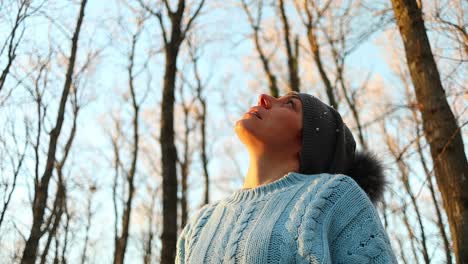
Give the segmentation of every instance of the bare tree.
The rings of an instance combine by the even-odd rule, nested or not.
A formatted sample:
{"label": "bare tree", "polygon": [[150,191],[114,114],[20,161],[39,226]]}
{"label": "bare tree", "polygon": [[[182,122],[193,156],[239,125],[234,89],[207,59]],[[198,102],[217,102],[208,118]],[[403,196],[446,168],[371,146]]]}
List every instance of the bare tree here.
{"label": "bare tree", "polygon": [[64,204],[64,212],[66,220],[63,228],[64,236],[63,240],[63,244],[61,252],[58,251],[59,247],[59,241],[57,237],[56,240],[56,244],[57,244],[55,257],[54,262],[55,263],[59,263],[58,259],[60,258],[60,262],[63,263],[67,263],[67,254],[66,254],[68,246],[69,241],[70,227],[70,221],[73,216],[69,209],[67,201],[65,201]]}
{"label": "bare tree", "polygon": [[[430,262],[429,254],[427,245],[426,232],[422,220],[422,216],[417,202],[416,197],[409,181],[409,171],[408,166],[402,158],[402,151],[399,147],[395,139],[387,133],[384,126],[384,130],[386,135],[386,142],[391,154],[394,158],[400,172],[401,181],[407,194],[410,198],[412,205],[416,214],[416,218],[419,226],[420,231],[421,239],[420,243],[422,247],[422,253],[426,264]],[[406,211],[406,206],[404,208]],[[412,234],[413,238],[415,236]]]}
{"label": "bare tree", "polygon": [[319,74],[324,84],[329,103],[330,105],[336,109],[338,109],[338,103],[335,97],[335,90],[325,69],[321,54],[320,47],[318,40],[317,31],[318,23],[319,19],[323,16],[324,12],[328,9],[331,3],[331,0],[329,0],[324,3],[323,7],[318,7],[318,3],[314,1],[303,1],[303,6],[300,6],[296,0],[295,3],[296,10],[300,13],[305,12],[305,15],[302,15],[302,21],[305,26],[308,40],[311,50],[313,58],[319,72]]}
{"label": "bare tree", "polygon": [[203,93],[207,85],[207,81],[203,81],[200,73],[199,66],[199,62],[202,50],[199,46],[195,45],[190,39],[187,41],[189,48],[189,52],[193,67],[193,72],[195,79],[195,85],[192,86],[196,91],[196,97],[201,107],[196,108],[197,119],[200,123],[199,129],[200,129],[201,140],[200,145],[201,150],[200,155],[202,163],[203,170],[203,174],[205,182],[204,204],[209,203],[210,199],[210,178],[208,170],[208,163],[209,161],[207,151],[207,137],[206,133],[207,127],[207,118],[208,114],[207,107],[206,97]]}
{"label": "bare tree", "polygon": [[183,88],[184,84],[188,82],[184,80],[181,84],[179,89],[182,102],[181,102],[184,115],[184,136],[182,140],[183,148],[183,152],[182,159],[178,158],[178,162],[180,166],[181,176],[181,193],[182,193],[180,201],[181,205],[181,227],[185,226],[186,222],[187,222],[188,212],[187,196],[188,190],[187,182],[190,168],[192,161],[193,151],[190,150],[190,135],[196,128],[196,123],[190,121],[190,115],[191,110],[194,106],[196,98],[194,95],[189,102],[185,102]]}
{"label": "bare tree", "polygon": [[[6,64],[2,68],[0,76],[0,91],[1,91],[5,83],[7,77],[10,71],[12,65],[17,56],[17,49],[22,40],[26,29],[24,25],[26,19],[33,14],[40,8],[42,4],[35,8],[31,8],[31,1],[27,0],[22,0],[20,1],[16,1],[18,6],[11,30],[0,48],[0,57],[6,52]],[[2,1],[2,9],[4,4]]]}
{"label": "bare tree", "polygon": [[468,186],[466,176],[468,169],[464,146],[459,127],[447,101],[438,70],[430,46],[421,12],[415,0],[392,0],[396,21],[404,44],[407,62],[422,115],[424,133],[430,146],[436,179],[443,198],[443,203],[448,217],[457,263],[463,263],[468,262],[468,207]]}
{"label": "bare tree", "polygon": [[408,233],[410,245],[411,245],[411,252],[413,256],[415,263],[419,264],[419,259],[417,255],[418,250],[416,249],[417,238],[415,234],[412,226],[411,226],[407,210],[407,205],[406,201],[402,200],[401,202],[402,206],[402,214],[404,225]]}
{"label": "bare tree", "polygon": [[[336,30],[330,28],[322,29],[323,34],[328,43],[331,50],[332,58],[335,65],[335,73],[336,79],[335,84],[341,88],[342,93],[356,123],[358,138],[361,145],[364,150],[368,149],[364,136],[360,116],[357,109],[357,105],[355,96],[357,92],[365,87],[370,75],[366,79],[361,87],[353,91],[348,85],[345,75],[345,61],[348,56],[370,33],[365,31],[359,35],[354,43],[349,43],[351,38],[351,32],[352,28],[346,22],[348,18],[353,16],[353,10],[356,9],[352,3],[347,3],[342,15],[338,17],[331,15],[330,17],[332,27],[336,25],[340,28]],[[330,31],[335,33],[336,35],[328,33]]]}
{"label": "bare tree", "polygon": [[[176,169],[177,151],[174,142],[174,100],[177,68],[177,60],[181,45],[188,35],[195,20],[200,13],[205,1],[201,0],[195,5],[192,13],[187,9],[185,0],[179,0],[174,11],[168,0],[163,1],[164,8],[162,7],[156,10],[144,3],[143,0],[139,0],[139,3],[155,17],[158,21],[161,29],[165,54],[165,63],[163,87],[161,117],[160,139],[162,159],[163,193],[163,229],[161,237],[162,241],[161,258],[161,263],[173,263],[175,259],[177,236],[177,178]],[[166,17],[163,13],[163,8],[169,20],[170,26],[170,32],[168,32],[164,21]]]}
{"label": "bare tree", "polygon": [[399,245],[401,254],[400,255],[403,262],[403,263],[407,264],[408,262],[408,261],[405,254],[403,247],[402,242],[400,238],[397,238],[397,241]]}
{"label": "bare tree", "polygon": [[97,186],[95,183],[91,183],[89,187],[87,201],[86,214],[85,235],[84,244],[83,249],[81,255],[81,264],[85,264],[88,256],[87,255],[88,246],[89,242],[89,232],[91,227],[92,221],[92,219],[95,213],[94,213],[92,209],[92,205],[93,197],[97,190]]}
{"label": "bare tree", "polygon": [[[128,55],[128,64],[127,68],[128,80],[128,87],[131,97],[132,109],[133,113],[132,120],[132,127],[133,131],[131,157],[130,156],[131,163],[130,167],[127,171],[122,165],[122,170],[124,171],[125,181],[124,185],[129,189],[121,195],[127,193],[127,197],[124,198],[120,232],[115,232],[114,263],[117,264],[123,264],[129,236],[129,230],[132,208],[132,203],[134,198],[135,188],[135,178],[137,167],[139,148],[139,131],[140,113],[141,105],[146,96],[139,100],[137,98],[135,83],[135,79],[138,75],[135,71],[135,53],[138,40],[143,29],[144,17],[137,17],[137,28],[136,33],[132,34],[131,49]],[[116,152],[116,159],[121,160]],[[117,166],[121,165],[119,161],[116,165]],[[114,204],[116,199],[114,195]]]}
{"label": "bare tree", "polygon": [[[181,181],[182,185],[181,191],[182,195],[180,200],[181,204],[181,230],[187,224],[189,207],[188,209],[187,198],[189,189],[188,182],[189,168],[192,162],[193,152],[189,148],[192,143],[189,142],[189,135],[198,127],[200,131],[201,141],[199,146],[200,150],[200,156],[203,172],[203,176],[205,180],[203,204],[209,203],[210,199],[210,179],[208,169],[208,159],[206,134],[207,106],[206,99],[203,93],[206,83],[202,79],[199,69],[199,62],[201,54],[201,50],[200,43],[194,43],[194,34],[187,38],[189,63],[192,68],[193,80],[190,80],[186,75],[181,73],[180,76],[184,86],[188,86],[190,90],[189,94],[193,94],[188,103],[184,100],[183,85],[180,90],[180,96],[182,99],[182,107],[184,114],[184,118],[183,159],[178,161],[181,169]],[[195,122],[190,124],[191,115]]]}
{"label": "bare tree", "polygon": [[[461,56],[455,57],[455,56],[450,59],[456,60],[460,60],[460,62],[466,62],[468,55],[468,35],[466,27],[467,27],[465,17],[466,8],[463,8],[463,0],[450,0],[446,1],[438,0],[433,2],[434,8],[434,24],[435,30],[445,35],[448,35],[458,47],[459,52],[456,52]],[[452,17],[448,17],[450,13],[454,13]],[[453,8],[446,8],[451,5],[453,5]],[[452,11],[454,12],[447,12]]]}
{"label": "bare tree", "polygon": [[[361,1],[356,1],[339,4],[329,0],[323,1],[303,1],[303,6],[296,2],[296,9],[301,16],[302,21],[305,26],[310,49],[321,79],[324,84],[329,103],[333,107],[338,108],[339,102],[336,96],[340,90],[356,124],[357,133],[359,142],[364,150],[368,149],[367,143],[364,136],[364,130],[358,108],[357,94],[365,89],[371,76],[370,72],[363,81],[361,85],[355,88],[350,85],[352,79],[346,76],[347,59],[351,53],[380,28],[381,28],[390,20],[384,15],[380,15],[381,18],[376,21],[368,21],[366,26],[362,26],[361,20],[363,16],[362,11]],[[325,65],[329,65],[330,70],[326,69]],[[327,58],[333,63],[327,63]],[[326,57],[328,53],[332,56]]]}
{"label": "bare tree", "polygon": [[143,206],[147,215],[147,220],[148,226],[144,236],[143,243],[143,263],[148,264],[153,263],[153,256],[154,238],[156,233],[155,226],[157,226],[155,222],[157,218],[155,217],[156,213],[155,210],[157,199],[158,191],[157,187],[156,189],[148,188],[148,193],[151,193],[150,204],[148,205],[144,204]]}
{"label": "bare tree", "polygon": [[55,157],[58,139],[63,125],[65,109],[68,97],[72,83],[73,73],[75,66],[76,52],[77,54],[79,35],[83,20],[87,0],[82,0],[78,17],[74,33],[72,39],[72,44],[68,66],[65,77],[65,81],[57,115],[55,126],[50,133],[49,145],[46,164],[43,174],[40,180],[36,177],[35,182],[35,186],[33,208],[33,222],[30,234],[25,246],[21,262],[23,264],[29,263],[33,264],[35,262],[40,238],[41,238],[44,232],[41,227],[44,221],[44,213],[48,197],[48,190],[50,178],[51,178],[55,162]]}
{"label": "bare tree", "polygon": [[122,136],[121,121],[118,117],[113,117],[114,131],[114,135],[110,135],[113,152],[114,161],[113,159],[114,178],[113,182],[112,191],[114,215],[114,255],[117,253],[115,253],[119,236],[118,220],[119,218],[119,200],[117,187],[118,189],[121,176],[121,168],[122,166],[120,154],[120,141]]}
{"label": "bare tree", "polygon": [[300,88],[299,69],[298,61],[299,57],[299,39],[297,35],[294,42],[294,46],[292,46],[290,32],[290,27],[288,19],[285,8],[284,0],[280,0],[278,4],[279,4],[279,9],[280,13],[281,21],[283,25],[283,33],[286,50],[288,67],[289,77],[290,90],[299,92]]}
{"label": "bare tree", "polygon": [[[64,174],[63,170],[66,162],[70,154],[73,143],[76,135],[78,114],[81,108],[78,103],[77,86],[74,83],[72,91],[72,100],[73,117],[72,126],[63,151],[63,157],[56,160],[55,168],[58,178],[57,189],[51,215],[47,219],[44,229],[48,232],[48,236],[41,256],[41,264],[47,263],[47,257],[49,253],[49,249],[54,238],[56,238],[63,213],[66,211],[67,193],[66,183],[64,179]],[[74,78],[78,79],[78,75]]]}
{"label": "bare tree", "polygon": [[277,78],[273,72],[271,68],[270,61],[271,56],[267,56],[264,51],[262,47],[260,34],[261,32],[261,26],[263,7],[263,0],[258,1],[257,14],[255,18],[250,10],[249,6],[245,0],[242,0],[242,7],[244,11],[247,16],[249,23],[253,31],[253,36],[256,49],[260,59],[262,63],[263,68],[268,79],[269,83],[270,94],[275,97],[279,97],[279,90],[277,82]]}
{"label": "bare tree", "polygon": [[423,135],[421,132],[422,123],[419,117],[418,118],[417,104],[414,99],[414,94],[411,93],[411,86],[408,73],[402,69],[398,74],[404,86],[408,108],[411,110],[411,120],[414,125],[415,129],[415,139],[416,151],[418,156],[425,175],[425,183],[426,182],[431,195],[431,199],[436,213],[436,223],[444,245],[446,257],[446,264],[452,264],[452,257],[451,259],[452,252],[450,244],[445,229],[445,225],[444,221],[442,217],[441,206],[436,196],[436,191],[433,184],[432,179],[433,177],[424,153],[425,151],[421,143],[421,138]]}
{"label": "bare tree", "polygon": [[[24,162],[25,155],[29,144],[27,140],[24,141],[23,149],[21,152],[19,145],[18,139],[16,135],[14,123],[11,121],[11,135],[13,140],[15,153],[13,153],[12,147],[7,147],[6,140],[0,137],[0,144],[2,145],[0,155],[1,160],[0,163],[0,171],[3,172],[5,171],[3,167],[3,162],[7,162],[7,158],[11,165],[12,171],[12,179],[4,178],[2,177],[1,181],[3,197],[2,196],[3,204],[1,209],[0,218],[0,229],[1,229],[4,218],[9,206],[13,194],[16,188],[17,184],[18,176],[23,166]],[[29,138],[29,125],[25,121],[26,136],[24,137]]]}
{"label": "bare tree", "polygon": [[40,263],[43,264],[47,263],[47,257],[52,240],[57,237],[56,236],[59,226],[63,212],[64,205],[66,197],[65,184],[63,181],[63,176],[61,175],[59,176],[58,189],[55,198],[53,206],[52,212],[46,224],[48,233],[48,236],[41,257]]}

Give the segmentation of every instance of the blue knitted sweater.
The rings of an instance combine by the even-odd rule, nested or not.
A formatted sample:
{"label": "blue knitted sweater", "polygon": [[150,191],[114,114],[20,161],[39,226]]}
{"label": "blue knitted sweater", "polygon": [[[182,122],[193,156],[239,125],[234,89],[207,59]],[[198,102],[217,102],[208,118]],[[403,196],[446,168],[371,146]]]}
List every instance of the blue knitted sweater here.
{"label": "blue knitted sweater", "polygon": [[367,195],[351,177],[341,174],[314,174],[308,175],[295,172],[290,172],[278,180],[249,189],[241,189],[226,198],[199,208],[182,230],[177,242],[176,263],[195,263],[199,264],[210,263],[242,263],[249,264],[278,263],[282,264],[289,263],[397,263],[390,241],[377,212]]}

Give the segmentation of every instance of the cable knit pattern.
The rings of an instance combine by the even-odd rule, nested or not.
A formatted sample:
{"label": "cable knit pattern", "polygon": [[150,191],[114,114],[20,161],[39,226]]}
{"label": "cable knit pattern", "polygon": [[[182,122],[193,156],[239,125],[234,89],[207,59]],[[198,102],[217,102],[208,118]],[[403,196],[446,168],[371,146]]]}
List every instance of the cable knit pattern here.
{"label": "cable knit pattern", "polygon": [[[226,247],[229,241],[231,232],[230,231],[228,226],[226,226],[230,224],[225,222],[224,223],[220,223],[220,228],[216,235],[220,235],[218,237],[219,239],[214,238],[216,242],[217,245],[216,245],[208,250],[208,252],[213,255],[207,255],[206,257],[208,262],[221,263],[223,263],[223,261],[226,251],[229,247]],[[242,210],[240,208],[236,208],[232,213],[233,217],[233,222],[237,222],[239,217],[242,213]],[[227,218],[231,215],[226,215]],[[239,225],[234,225],[237,226]]]}
{"label": "cable knit pattern", "polygon": [[296,203],[291,213],[291,217],[288,220],[286,224],[288,231],[295,233],[294,238],[296,241],[298,238],[298,233],[299,227],[303,219],[303,215],[304,215],[307,203],[308,205],[314,197],[320,186],[317,181],[309,186]]}
{"label": "cable knit pattern", "polygon": [[176,263],[257,263],[334,263],[397,263],[387,234],[373,205],[365,193],[351,177],[340,174],[303,174],[291,172],[277,180],[251,189],[241,189],[226,198],[201,208],[183,229],[178,239],[177,248]]}
{"label": "cable knit pattern", "polygon": [[[201,230],[208,220],[209,217],[212,213],[215,207],[216,206],[210,206],[208,203],[201,208],[200,209],[201,212],[198,214],[202,216],[195,223],[193,228],[193,232],[190,232],[188,236],[186,236],[190,238],[187,241],[187,248],[189,249],[193,247],[193,245],[197,242]],[[188,257],[189,259],[192,252],[190,249],[188,252]]]}
{"label": "cable knit pattern", "polygon": [[210,205],[206,204],[202,206],[202,207],[195,211],[194,215],[192,217],[181,232],[177,241],[177,252],[181,253],[176,255],[176,263],[185,262],[185,254],[186,252],[182,249],[189,248],[190,245],[186,242],[190,239],[186,239],[191,236],[191,233],[195,230],[192,227],[202,214],[207,210]]}
{"label": "cable knit pattern", "polygon": [[248,207],[246,211],[242,216],[233,231],[233,237],[232,242],[226,249],[227,251],[224,259],[225,263],[233,263],[235,260],[236,253],[237,247],[238,244],[241,236],[245,228],[246,228],[251,215],[256,208],[256,203],[260,202],[258,201],[254,201],[253,204]]}
{"label": "cable knit pattern", "polygon": [[323,259],[323,254],[321,244],[312,240],[321,240],[322,234],[322,230],[317,230],[316,228],[319,224],[319,218],[322,219],[325,217],[324,211],[326,211],[325,207],[331,207],[333,204],[333,200],[329,198],[336,193],[336,190],[344,180],[344,176],[340,176],[328,180],[324,183],[319,192],[315,195],[313,200],[307,204],[307,209],[301,222],[301,226],[299,228],[300,232],[298,244],[299,254],[307,259],[311,263],[319,263],[318,259]]}
{"label": "cable knit pattern", "polygon": [[[350,200],[341,199],[336,203],[330,215],[339,215],[349,210],[345,209],[349,207],[356,201],[360,201],[357,214],[352,215],[347,225],[339,224],[337,220],[330,219],[328,223],[330,231],[334,226],[343,226],[343,228],[336,229],[332,231],[336,236],[331,235],[331,247],[334,251],[332,255],[335,256],[333,263],[396,263],[392,251],[391,244],[377,213],[370,205],[372,204],[363,190],[355,187],[357,183],[346,178],[344,179],[349,185],[348,191],[343,195]],[[350,215],[348,212],[344,214]]]}

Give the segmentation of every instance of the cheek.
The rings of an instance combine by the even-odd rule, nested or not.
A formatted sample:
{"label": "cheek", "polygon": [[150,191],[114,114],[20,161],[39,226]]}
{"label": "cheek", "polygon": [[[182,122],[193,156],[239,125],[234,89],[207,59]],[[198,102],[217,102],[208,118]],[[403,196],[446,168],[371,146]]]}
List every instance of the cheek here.
{"label": "cheek", "polygon": [[280,107],[271,110],[265,118],[265,119],[258,123],[257,129],[263,133],[267,133],[268,132],[274,134],[280,134],[278,133],[285,134],[286,132],[290,133],[293,132],[292,136],[296,137],[298,132],[302,126],[302,120],[301,116],[296,113],[292,112],[291,110],[286,107]]}
{"label": "cheek", "polygon": [[266,122],[265,126],[263,126],[265,133],[270,137],[274,137],[279,139],[282,141],[288,141],[297,140],[299,135],[301,135],[301,128],[296,120],[289,117],[288,118],[284,118],[276,120],[270,120],[273,122]]}

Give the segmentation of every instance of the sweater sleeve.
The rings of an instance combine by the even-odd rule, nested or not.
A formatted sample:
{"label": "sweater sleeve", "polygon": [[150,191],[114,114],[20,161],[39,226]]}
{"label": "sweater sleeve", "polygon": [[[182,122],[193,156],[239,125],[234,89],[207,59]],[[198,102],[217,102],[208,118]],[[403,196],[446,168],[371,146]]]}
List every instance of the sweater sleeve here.
{"label": "sweater sleeve", "polygon": [[185,263],[185,260],[186,246],[191,234],[192,230],[192,228],[197,222],[200,217],[207,209],[210,205],[211,204],[206,204],[194,212],[196,213],[191,217],[185,226],[182,230],[177,240],[176,247],[176,257],[175,262],[176,264],[180,264]]}
{"label": "sweater sleeve", "polygon": [[313,185],[308,193],[312,198],[307,203],[298,228],[298,251],[300,258],[299,263],[371,263],[380,264],[397,263],[388,237],[375,208],[365,192],[351,177],[344,175],[336,175],[324,178],[324,183],[316,188]]}
{"label": "sweater sleeve", "polygon": [[324,225],[323,227],[328,229],[328,243],[331,263],[397,263],[389,238],[382,224],[379,216],[374,206],[365,192],[352,178],[346,176],[346,191],[339,197],[334,205],[331,209],[327,218],[330,219],[328,226]]}

